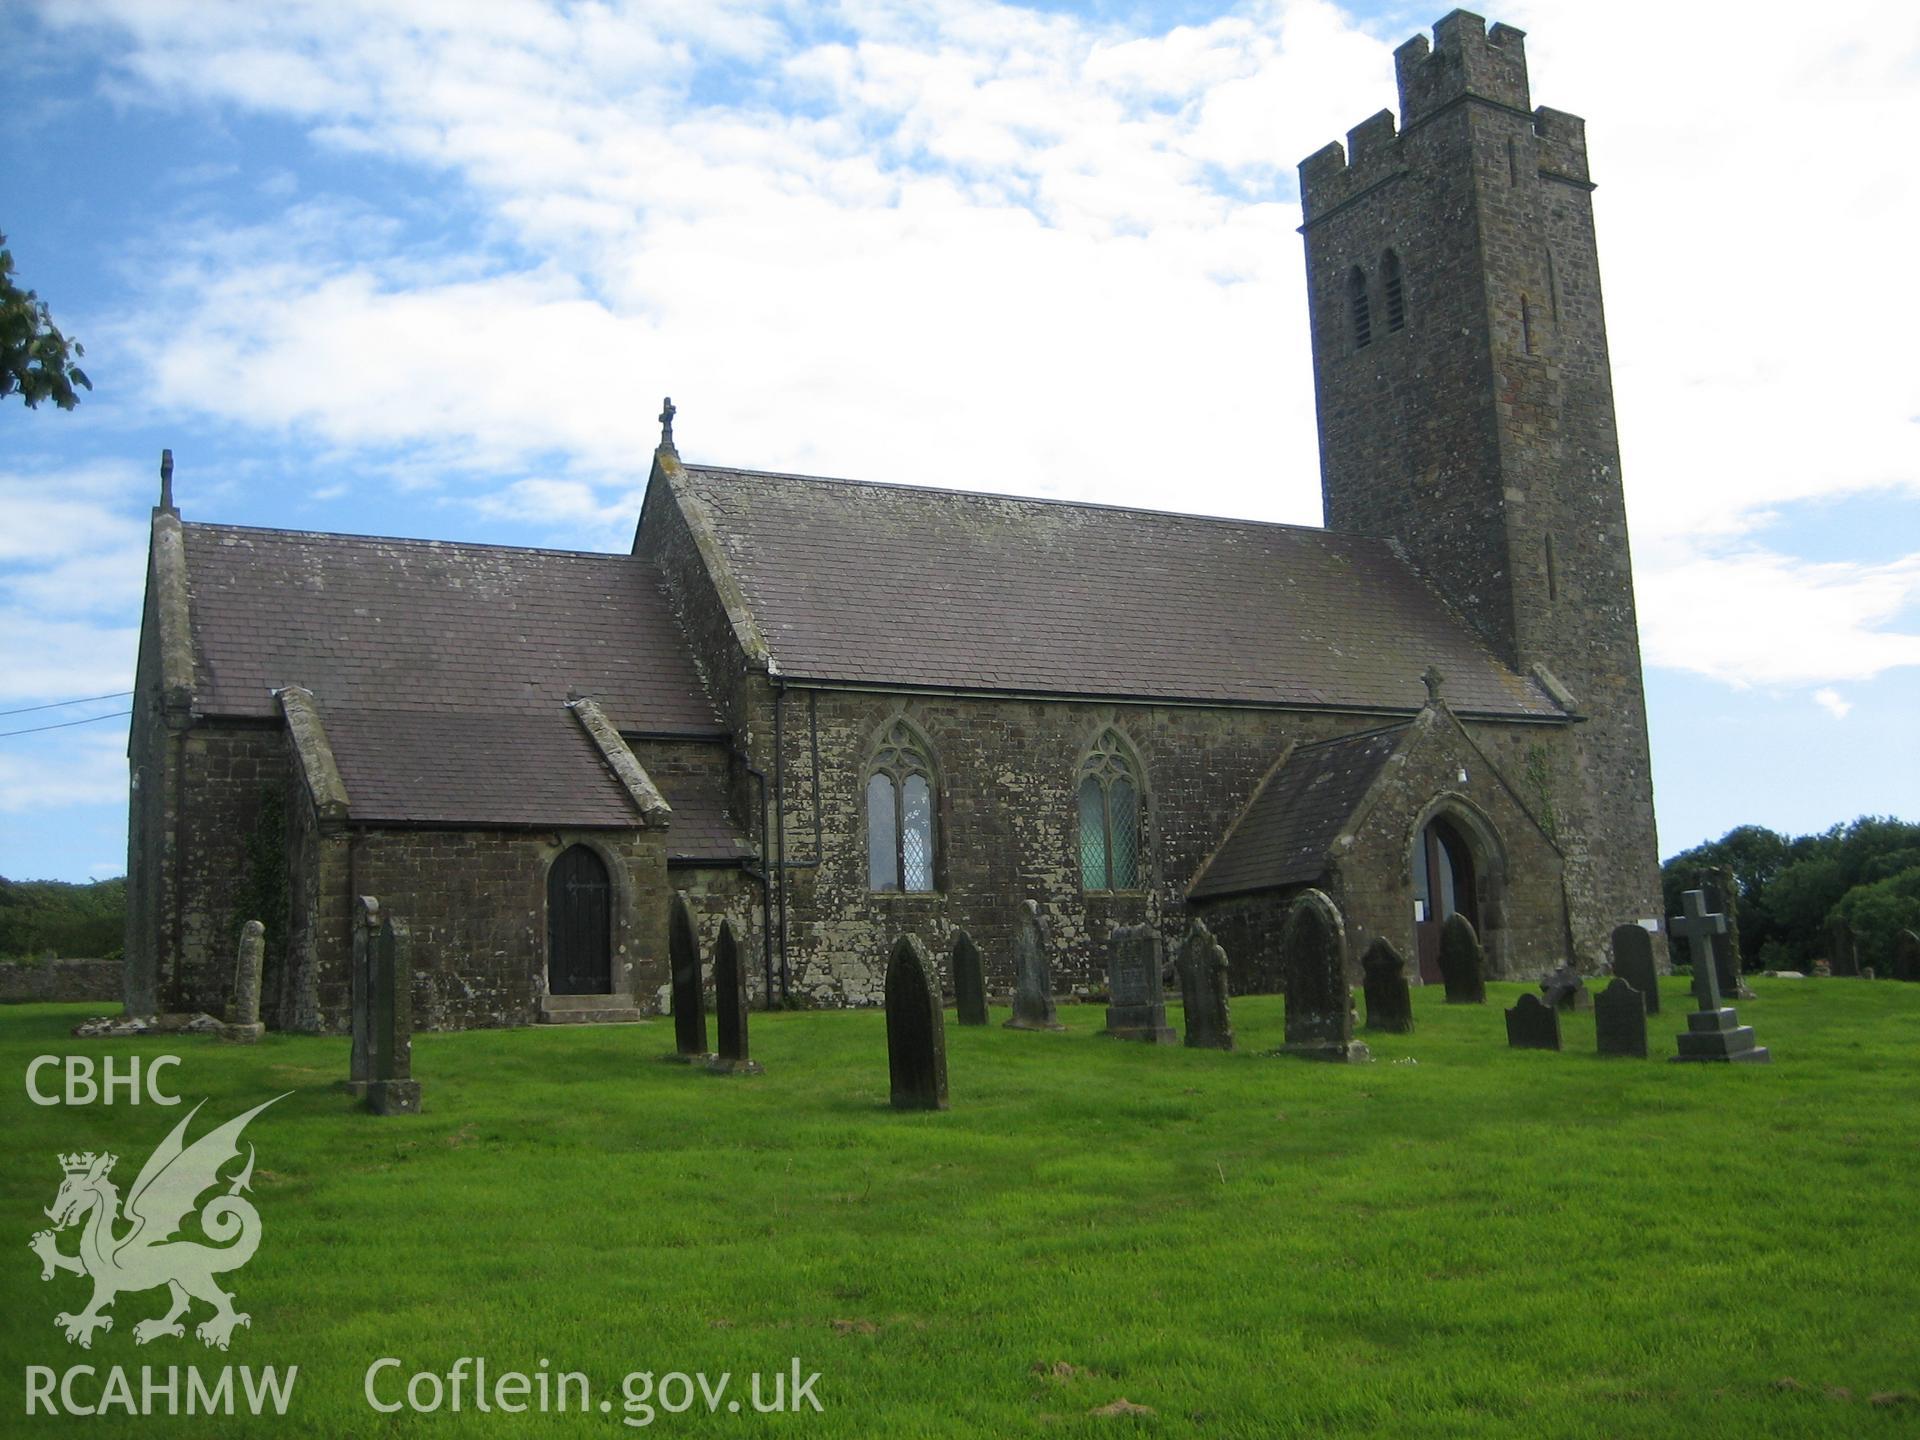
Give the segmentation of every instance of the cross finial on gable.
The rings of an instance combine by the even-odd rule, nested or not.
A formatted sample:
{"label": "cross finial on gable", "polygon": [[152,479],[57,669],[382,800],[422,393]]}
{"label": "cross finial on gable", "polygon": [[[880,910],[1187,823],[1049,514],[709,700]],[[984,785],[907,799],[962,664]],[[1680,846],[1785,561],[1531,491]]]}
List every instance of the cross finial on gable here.
{"label": "cross finial on gable", "polygon": [[1428,704],[1439,702],[1441,687],[1445,677],[1438,667],[1430,664],[1421,677],[1426,689]]}
{"label": "cross finial on gable", "polygon": [[159,509],[171,512],[174,508],[172,493],[173,459],[170,448],[164,448],[161,455],[160,468],[161,492]]}
{"label": "cross finial on gable", "polygon": [[659,448],[665,451],[677,453],[671,425],[677,410],[668,396],[663,399],[663,409],[659,417],[662,426],[662,430]]}

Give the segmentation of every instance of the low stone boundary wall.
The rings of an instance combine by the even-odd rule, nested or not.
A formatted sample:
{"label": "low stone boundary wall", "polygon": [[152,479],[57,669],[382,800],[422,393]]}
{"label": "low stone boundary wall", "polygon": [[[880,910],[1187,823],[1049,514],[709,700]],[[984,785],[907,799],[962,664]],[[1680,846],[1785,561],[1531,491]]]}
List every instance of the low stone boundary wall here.
{"label": "low stone boundary wall", "polygon": [[0,1003],[45,1002],[119,1002],[122,998],[123,963],[117,960],[69,959],[47,962],[0,962]]}

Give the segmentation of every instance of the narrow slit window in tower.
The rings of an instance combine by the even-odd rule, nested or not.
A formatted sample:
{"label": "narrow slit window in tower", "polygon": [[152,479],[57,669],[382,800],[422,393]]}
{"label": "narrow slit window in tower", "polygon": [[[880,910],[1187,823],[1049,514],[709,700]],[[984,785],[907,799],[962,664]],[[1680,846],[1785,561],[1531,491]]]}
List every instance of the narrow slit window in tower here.
{"label": "narrow slit window in tower", "polygon": [[1520,173],[1517,140],[1510,136],[1507,142],[1507,153],[1510,185],[1519,185]]}
{"label": "narrow slit window in tower", "polygon": [[1400,331],[1405,325],[1405,296],[1401,265],[1394,250],[1385,251],[1382,260],[1383,290],[1387,324],[1390,331]]}
{"label": "narrow slit window in tower", "polygon": [[1355,348],[1364,348],[1370,343],[1372,336],[1372,324],[1366,277],[1360,267],[1354,266],[1348,275],[1348,292]]}
{"label": "narrow slit window in tower", "polygon": [[1559,291],[1553,250],[1549,246],[1545,253],[1547,287],[1549,292],[1550,314],[1551,320],[1557,324],[1560,318]]}
{"label": "narrow slit window in tower", "polygon": [[1549,599],[1550,603],[1558,603],[1557,560],[1552,535],[1547,535],[1544,541],[1544,560]]}
{"label": "narrow slit window in tower", "polygon": [[1528,355],[1535,352],[1531,306],[1528,297],[1522,295],[1521,300],[1521,316],[1523,349]]}

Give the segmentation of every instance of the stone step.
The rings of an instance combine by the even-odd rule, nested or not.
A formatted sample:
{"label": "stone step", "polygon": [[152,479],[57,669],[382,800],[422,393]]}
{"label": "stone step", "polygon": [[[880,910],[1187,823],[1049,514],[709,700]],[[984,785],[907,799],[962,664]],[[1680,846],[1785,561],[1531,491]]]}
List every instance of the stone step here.
{"label": "stone step", "polygon": [[539,1022],[547,1024],[608,1024],[641,1023],[647,1018],[632,1002],[631,997],[620,995],[548,995],[541,998]]}

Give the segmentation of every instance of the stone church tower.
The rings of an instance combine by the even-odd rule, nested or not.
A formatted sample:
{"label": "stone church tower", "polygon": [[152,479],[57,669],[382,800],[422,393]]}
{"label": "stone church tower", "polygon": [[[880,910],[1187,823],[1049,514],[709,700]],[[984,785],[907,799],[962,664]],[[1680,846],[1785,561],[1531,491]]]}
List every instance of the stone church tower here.
{"label": "stone church tower", "polygon": [[[1401,122],[1383,110],[1302,163],[1301,184],[1326,524],[1330,529],[1391,538],[1510,667],[1535,678],[1582,721],[1569,745],[1538,748],[1526,758],[1528,789],[1566,854],[1569,904],[1574,916],[1637,914],[1659,891],[1640,656],[1584,132],[1579,117],[1531,104],[1522,32],[1458,10],[1395,51]],[[1602,953],[1604,935],[1575,934],[1579,954]]]}

